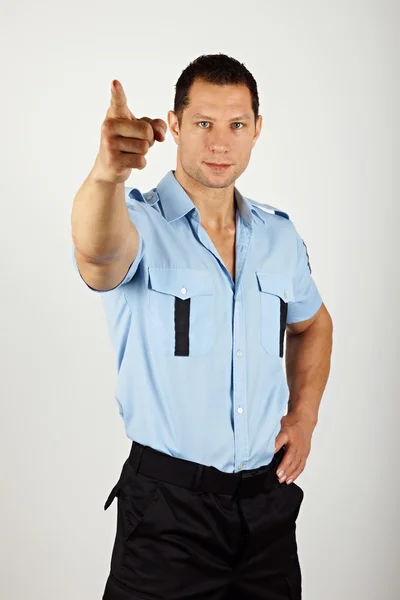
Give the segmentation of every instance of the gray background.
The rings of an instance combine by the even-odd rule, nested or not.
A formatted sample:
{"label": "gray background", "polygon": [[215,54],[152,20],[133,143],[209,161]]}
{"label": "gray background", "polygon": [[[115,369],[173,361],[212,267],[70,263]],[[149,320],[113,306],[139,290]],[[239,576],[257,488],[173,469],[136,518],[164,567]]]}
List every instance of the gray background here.
{"label": "gray background", "polygon": [[[1,421],[0,597],[9,600],[99,600],[108,572],[116,520],[116,503],[104,514],[103,506],[130,448],[113,395],[116,384],[116,360],[108,335],[101,299],[87,289],[72,266],[70,220],[73,198],[94,162],[113,77],[122,81],[129,105],[134,115],[167,118],[177,78],[189,62],[202,53],[225,52],[244,62],[258,82],[263,129],[247,170],[236,183],[240,191],[254,200],[270,203],[288,212],[308,246],[314,278],[333,319],[335,328],[332,367],[306,467],[296,482],[306,491],[297,530],[305,600],[394,600],[399,598],[398,445],[398,380],[399,289],[397,228],[399,188],[399,3],[392,1],[211,1],[138,2],[132,1],[7,2],[1,1],[1,221]],[[133,172],[127,183],[147,192],[175,165],[176,147],[170,132],[166,142],[150,149],[147,169]]]}

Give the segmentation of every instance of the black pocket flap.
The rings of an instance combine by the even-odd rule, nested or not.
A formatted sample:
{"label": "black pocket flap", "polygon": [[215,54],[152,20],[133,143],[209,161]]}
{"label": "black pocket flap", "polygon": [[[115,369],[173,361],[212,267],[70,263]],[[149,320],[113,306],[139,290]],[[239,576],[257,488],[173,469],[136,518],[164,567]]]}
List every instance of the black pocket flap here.
{"label": "black pocket flap", "polygon": [[104,510],[108,510],[107,509],[111,504],[116,496],[119,490],[119,487],[120,483],[118,480],[118,482],[114,487],[109,495],[109,496],[104,506]]}
{"label": "black pocket flap", "polygon": [[126,460],[123,466],[122,471],[120,477],[118,481],[111,491],[108,497],[104,506],[105,511],[110,506],[114,499],[118,494],[119,491],[124,484],[125,480],[128,476],[130,466],[128,460]]}

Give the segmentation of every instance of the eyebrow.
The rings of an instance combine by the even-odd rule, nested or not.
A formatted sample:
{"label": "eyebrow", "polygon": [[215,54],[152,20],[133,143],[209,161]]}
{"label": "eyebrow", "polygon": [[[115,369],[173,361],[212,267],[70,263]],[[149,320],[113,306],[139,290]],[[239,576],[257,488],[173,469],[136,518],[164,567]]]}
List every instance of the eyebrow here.
{"label": "eyebrow", "polygon": [[[230,122],[234,121],[247,120],[251,120],[251,117],[247,114],[244,114],[240,115],[231,119],[230,118]],[[191,117],[194,118],[199,118],[207,120],[215,120],[211,117],[207,116],[200,113],[196,113]]]}

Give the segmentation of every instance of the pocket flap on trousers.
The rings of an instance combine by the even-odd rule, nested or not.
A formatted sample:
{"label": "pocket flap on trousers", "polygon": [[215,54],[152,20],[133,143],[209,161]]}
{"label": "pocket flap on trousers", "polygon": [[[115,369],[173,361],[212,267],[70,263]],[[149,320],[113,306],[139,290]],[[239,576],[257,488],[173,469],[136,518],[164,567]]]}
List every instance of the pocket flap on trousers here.
{"label": "pocket flap on trousers", "polygon": [[129,474],[129,471],[131,467],[129,463],[128,458],[124,464],[118,481],[113,488],[110,493],[108,497],[104,506],[104,511],[110,506],[114,499],[118,494],[120,489],[125,483],[125,481]]}

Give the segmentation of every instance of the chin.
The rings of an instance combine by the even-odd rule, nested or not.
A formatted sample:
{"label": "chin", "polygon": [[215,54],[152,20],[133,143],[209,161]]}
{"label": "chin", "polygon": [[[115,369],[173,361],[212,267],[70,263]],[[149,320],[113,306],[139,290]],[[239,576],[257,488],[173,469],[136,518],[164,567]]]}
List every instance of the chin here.
{"label": "chin", "polygon": [[201,184],[207,187],[214,188],[222,188],[229,187],[233,182],[235,180],[230,177],[222,177],[217,175],[213,177],[207,176],[203,177],[200,181]]}

